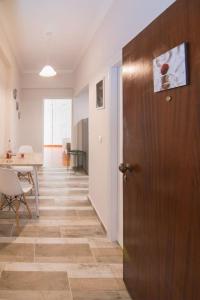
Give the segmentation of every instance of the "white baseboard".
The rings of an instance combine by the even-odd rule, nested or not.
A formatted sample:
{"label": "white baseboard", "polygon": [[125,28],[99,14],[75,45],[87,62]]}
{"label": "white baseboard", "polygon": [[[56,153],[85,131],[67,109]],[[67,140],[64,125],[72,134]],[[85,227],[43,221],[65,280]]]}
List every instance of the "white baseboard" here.
{"label": "white baseboard", "polygon": [[[103,228],[107,235],[107,228],[101,218],[99,213],[94,204],[90,195],[88,194],[87,196],[89,201],[91,204],[97,215],[98,219],[101,224]],[[118,239],[116,241],[123,250],[123,243],[120,243],[120,240],[118,236]]]}
{"label": "white baseboard", "polygon": [[93,201],[92,200],[91,196],[89,194],[87,195],[88,199],[89,200],[97,215],[98,219],[101,224],[103,228],[107,235],[107,228],[101,218],[97,208],[95,206]]}

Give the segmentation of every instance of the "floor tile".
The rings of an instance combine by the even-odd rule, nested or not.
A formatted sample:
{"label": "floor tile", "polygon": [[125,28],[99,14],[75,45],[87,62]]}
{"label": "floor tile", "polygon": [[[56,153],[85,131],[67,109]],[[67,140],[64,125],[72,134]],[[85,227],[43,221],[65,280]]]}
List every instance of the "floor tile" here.
{"label": "floor tile", "polygon": [[0,227],[0,237],[7,237],[11,236],[11,234],[13,226],[12,224],[1,224]]}
{"label": "floor tile", "polygon": [[3,299],[6,300],[73,300],[71,294],[71,292],[67,291],[59,291],[61,290],[55,291],[39,291],[29,290],[31,291],[23,290],[19,290],[21,291],[16,290],[12,291],[4,290],[0,290],[0,299],[3,300]]}
{"label": "floor tile", "polygon": [[21,226],[19,230],[18,230],[15,225],[12,236],[32,237],[60,237],[60,227],[58,226],[38,226],[30,225],[28,226]]}
{"label": "floor tile", "polygon": [[119,246],[118,248],[93,248],[92,251],[95,257],[97,262],[112,263],[120,263],[120,265],[123,261],[123,255],[122,251]]}
{"label": "floor tile", "polygon": [[[55,201],[53,197],[52,199],[43,199],[40,201],[40,205],[45,206],[53,206],[55,205]],[[27,199],[29,205],[34,206],[35,206],[35,199]]]}
{"label": "floor tile", "polygon": [[0,261],[5,261],[12,262],[10,261],[21,262],[33,262],[34,260],[34,245],[32,244],[24,244],[22,243],[18,244],[14,243],[0,243]]}
{"label": "floor tile", "polygon": [[51,219],[58,219],[62,218],[73,217],[77,216],[77,214],[75,210],[40,210],[40,217],[41,219],[45,218],[49,219],[53,218]]}
{"label": "floor tile", "polygon": [[[13,219],[16,223],[16,216],[14,212],[12,211],[0,211],[0,219]],[[20,218],[24,218],[29,219],[29,216],[27,210],[24,209],[26,208],[21,206],[20,208],[19,215]]]}
{"label": "floor tile", "polygon": [[36,244],[35,251],[35,261],[38,262],[76,262],[76,263],[80,262],[84,263],[85,262],[94,262],[94,258],[88,244]]}
{"label": "floor tile", "polygon": [[100,226],[62,226],[61,229],[61,233],[62,237],[92,237],[101,236],[105,236],[105,233],[102,227]]}
{"label": "floor tile", "polygon": [[67,271],[69,279],[70,278],[114,278],[113,271],[109,265],[103,264],[92,263],[86,264],[87,263],[81,264],[75,263],[77,264],[69,264],[67,267]]}
{"label": "floor tile", "polygon": [[128,292],[124,291],[86,291],[82,291],[78,290],[73,292],[73,300],[131,300],[130,296],[129,296]]}
{"label": "floor tile", "polygon": [[82,279],[76,278],[69,278],[70,286],[72,290],[72,294],[75,291],[79,290],[84,291],[113,291],[124,290],[124,284],[120,281],[114,278],[80,278]]}
{"label": "floor tile", "polygon": [[67,273],[63,272],[17,272],[3,271],[0,280],[0,290],[25,290],[48,291],[69,290],[69,285],[67,277]]}
{"label": "floor tile", "polygon": [[67,206],[71,207],[69,206],[78,207],[76,206],[81,207],[90,207],[90,205],[89,201],[85,200],[69,200],[55,199],[55,203],[57,206],[61,205],[59,206],[64,206],[69,207]]}
{"label": "floor tile", "polygon": [[97,218],[96,214],[94,210],[77,210],[77,214],[81,217],[83,216],[88,217],[92,216],[96,218]]}
{"label": "floor tile", "polygon": [[106,236],[104,237],[90,237],[89,240],[90,246],[93,248],[118,248],[119,246],[120,245],[116,242],[111,242]]}
{"label": "floor tile", "polygon": [[0,290],[0,299],[3,300],[37,300],[44,300],[42,293],[43,292],[37,291],[32,291],[34,290],[29,291],[23,290],[18,291],[14,290],[15,291],[5,290]]}

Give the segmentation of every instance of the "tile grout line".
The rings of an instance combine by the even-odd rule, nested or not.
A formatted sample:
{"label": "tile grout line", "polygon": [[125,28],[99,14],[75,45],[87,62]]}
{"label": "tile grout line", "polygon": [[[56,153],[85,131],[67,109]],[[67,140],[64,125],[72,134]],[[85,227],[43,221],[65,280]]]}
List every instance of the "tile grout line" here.
{"label": "tile grout line", "polygon": [[90,249],[91,252],[95,263],[97,264],[98,263],[96,257],[90,244],[90,242],[88,238],[88,242]]}
{"label": "tile grout line", "polygon": [[36,252],[36,241],[35,238],[33,243],[34,257],[34,265],[36,262],[36,256],[35,258],[36,254],[35,256]]}
{"label": "tile grout line", "polygon": [[12,226],[10,234],[10,237],[13,237],[14,225],[13,223]]}
{"label": "tile grout line", "polygon": [[70,296],[71,294],[71,300],[73,300],[74,296],[73,298],[73,293],[72,292],[70,280],[68,274],[68,272],[66,272],[67,274],[67,278],[69,286]]}

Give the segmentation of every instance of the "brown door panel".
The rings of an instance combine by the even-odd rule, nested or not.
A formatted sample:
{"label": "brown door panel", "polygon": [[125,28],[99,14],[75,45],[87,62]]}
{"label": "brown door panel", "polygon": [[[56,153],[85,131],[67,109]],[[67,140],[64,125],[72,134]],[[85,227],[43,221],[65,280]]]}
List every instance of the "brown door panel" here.
{"label": "brown door panel", "polygon": [[[124,280],[132,296],[137,300],[200,300],[200,173],[200,36],[199,32],[200,24],[200,0],[178,0],[174,4],[123,49],[123,87],[124,109],[124,162],[133,165],[134,169],[128,176],[124,186]],[[188,57],[190,68],[190,84],[187,86],[158,93],[153,93],[153,72],[152,68],[153,58],[182,43],[187,41],[189,49]],[[170,102],[165,101],[167,96],[173,97]]]}

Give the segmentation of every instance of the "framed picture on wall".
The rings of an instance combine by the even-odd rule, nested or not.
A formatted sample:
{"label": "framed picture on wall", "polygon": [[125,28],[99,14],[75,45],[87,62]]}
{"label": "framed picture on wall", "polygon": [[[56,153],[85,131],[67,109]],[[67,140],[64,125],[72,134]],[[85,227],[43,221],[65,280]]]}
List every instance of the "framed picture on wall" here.
{"label": "framed picture on wall", "polygon": [[13,89],[13,97],[16,101],[17,97],[17,89],[15,89],[17,88]]}
{"label": "framed picture on wall", "polygon": [[105,80],[103,79],[99,81],[96,85],[96,107],[97,109],[101,109],[105,108]]}
{"label": "framed picture on wall", "polygon": [[19,111],[19,102],[16,102],[16,110]]}
{"label": "framed picture on wall", "polygon": [[188,84],[188,72],[187,49],[187,43],[182,43],[176,47],[155,58],[153,61],[154,86],[154,92],[158,92],[171,89],[180,87]]}

